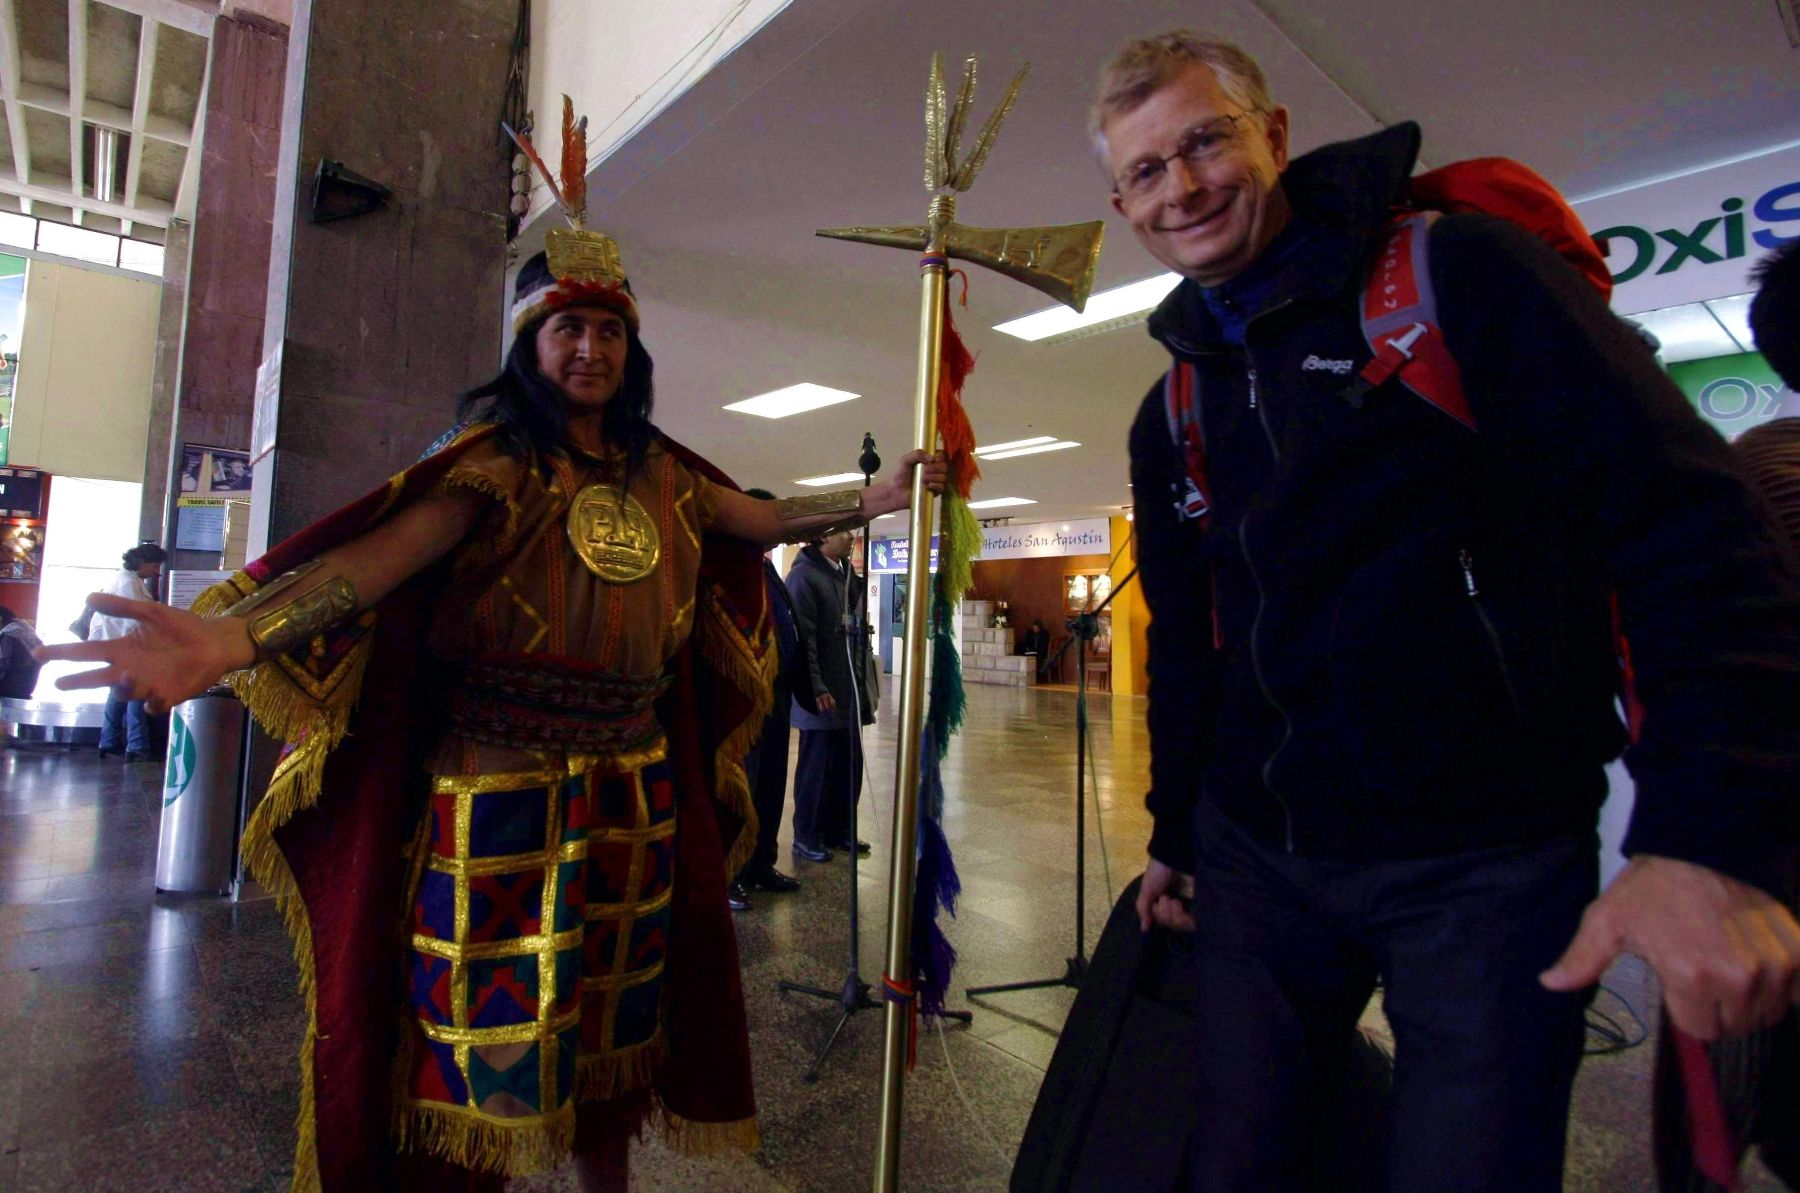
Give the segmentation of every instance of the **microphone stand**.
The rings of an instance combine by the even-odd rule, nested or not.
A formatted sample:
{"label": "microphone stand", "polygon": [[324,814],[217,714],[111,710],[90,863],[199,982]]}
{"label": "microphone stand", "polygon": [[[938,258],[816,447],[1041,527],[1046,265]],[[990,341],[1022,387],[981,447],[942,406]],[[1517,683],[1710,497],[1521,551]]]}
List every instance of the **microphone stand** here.
{"label": "microphone stand", "polygon": [[1065,971],[1061,976],[967,988],[966,997],[1059,987],[1080,988],[1090,962],[1085,947],[1086,862],[1085,801],[1086,760],[1088,739],[1087,694],[1087,668],[1088,646],[1098,635],[1098,616],[1135,577],[1137,569],[1134,565],[1095,610],[1080,613],[1066,624],[1072,634],[1045,665],[1046,671],[1059,660],[1064,652],[1077,643],[1078,689],[1077,701],[1076,868],[1075,954],[1065,959]]}
{"label": "microphone stand", "polygon": [[[860,1011],[880,1009],[883,1004],[871,996],[871,985],[860,977],[860,952],[858,866],[858,814],[860,787],[850,790],[849,907],[849,963],[841,989],[834,991],[786,980],[777,983],[779,992],[796,993],[837,1003],[842,1013],[803,1077],[806,1084],[816,1083],[825,1060],[848,1020]],[[852,704],[846,729],[856,761],[861,761],[861,683],[857,680],[868,639],[867,611],[868,597],[869,528],[866,522],[863,528],[862,608],[852,611],[846,594],[841,630],[850,668],[852,687]],[[865,433],[858,463],[866,490],[881,462],[871,433]],[[853,766],[853,775],[861,766]]]}

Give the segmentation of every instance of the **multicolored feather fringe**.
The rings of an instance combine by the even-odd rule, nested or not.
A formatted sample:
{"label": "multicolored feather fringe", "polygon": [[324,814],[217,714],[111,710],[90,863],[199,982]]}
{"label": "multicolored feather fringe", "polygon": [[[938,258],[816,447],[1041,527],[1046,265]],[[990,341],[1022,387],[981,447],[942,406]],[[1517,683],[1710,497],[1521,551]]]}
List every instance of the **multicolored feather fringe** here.
{"label": "multicolored feather fringe", "polygon": [[973,587],[972,562],[980,541],[980,528],[967,503],[979,471],[974,453],[976,444],[973,428],[961,401],[961,389],[975,362],[957,333],[946,302],[943,321],[941,376],[937,396],[937,423],[948,465],[949,483],[943,496],[939,536],[939,569],[935,577],[931,603],[932,666],[926,721],[921,743],[920,811],[913,913],[912,954],[915,970],[914,986],[920,1015],[941,1015],[957,955],[937,919],[940,909],[954,917],[961,884],[942,824],[945,800],[941,766],[951,736],[961,727],[966,711],[966,696],[952,618],[961,599]]}

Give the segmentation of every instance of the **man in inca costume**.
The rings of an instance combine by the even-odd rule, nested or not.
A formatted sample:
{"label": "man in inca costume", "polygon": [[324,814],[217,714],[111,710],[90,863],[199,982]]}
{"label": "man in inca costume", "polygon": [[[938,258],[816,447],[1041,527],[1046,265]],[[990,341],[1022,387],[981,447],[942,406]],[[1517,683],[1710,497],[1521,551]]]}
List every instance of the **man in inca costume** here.
{"label": "man in inca costume", "polygon": [[[689,1148],[756,1141],[742,997],[725,885],[756,839],[742,759],[767,710],[774,660],[759,551],[907,506],[914,455],[883,485],[774,503],[750,498],[651,424],[651,360],[638,337],[639,314],[612,240],[584,229],[579,166],[552,189],[572,222],[520,271],[511,321],[516,337],[501,375],[464,398],[459,430],[389,485],[294,536],[185,611],[94,597],[99,612],[138,620],[136,632],[116,641],[46,649],[44,657],[103,662],[65,686],[111,685],[158,710],[201,692],[222,674],[287,750],[244,836],[247,863],[278,898],[293,932],[308,1006],[296,1188],[478,1187],[576,1160],[586,1188],[623,1188],[625,1143],[647,1121]],[[943,466],[932,462],[926,484],[941,489]]]}

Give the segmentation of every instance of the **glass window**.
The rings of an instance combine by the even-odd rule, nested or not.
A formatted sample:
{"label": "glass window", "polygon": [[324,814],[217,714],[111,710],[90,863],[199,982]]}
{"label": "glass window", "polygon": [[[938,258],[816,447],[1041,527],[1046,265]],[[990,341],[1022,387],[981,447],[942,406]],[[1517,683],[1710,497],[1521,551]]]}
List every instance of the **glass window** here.
{"label": "glass window", "polygon": [[121,268],[150,275],[160,279],[164,271],[165,250],[163,246],[124,238],[119,245],[119,264]]}
{"label": "glass window", "polygon": [[41,220],[39,224],[37,247],[38,251],[73,259],[116,265],[119,257],[119,238],[110,234]]}

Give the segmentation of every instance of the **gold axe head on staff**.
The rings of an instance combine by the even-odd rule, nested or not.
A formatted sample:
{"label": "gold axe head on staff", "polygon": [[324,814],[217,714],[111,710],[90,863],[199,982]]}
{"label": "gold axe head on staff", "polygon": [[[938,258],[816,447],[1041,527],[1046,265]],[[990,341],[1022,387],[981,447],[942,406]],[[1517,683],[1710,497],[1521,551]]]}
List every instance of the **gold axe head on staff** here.
{"label": "gold axe head on staff", "polygon": [[1013,107],[1030,66],[1020,68],[1000,104],[981,129],[966,159],[957,161],[974,98],[978,60],[970,57],[953,107],[948,105],[941,54],[933,56],[926,105],[926,154],[925,185],[933,198],[925,225],[855,226],[817,230],[818,236],[920,251],[931,250],[987,267],[1026,284],[1079,311],[1090,294],[1103,242],[1104,226],[1101,221],[1055,226],[1008,228],[972,227],[955,222],[955,196],[969,190],[985,163],[1001,125]]}

